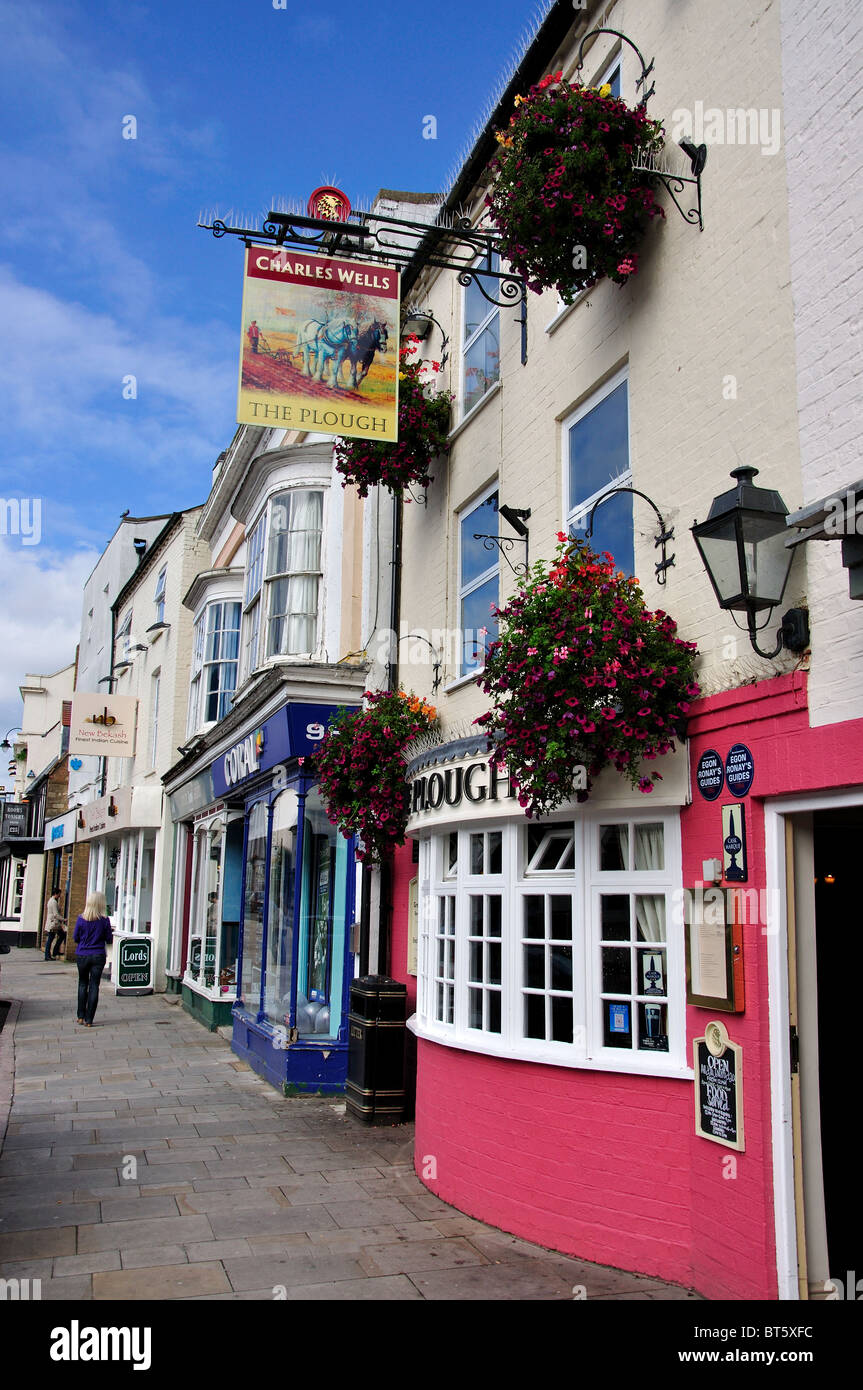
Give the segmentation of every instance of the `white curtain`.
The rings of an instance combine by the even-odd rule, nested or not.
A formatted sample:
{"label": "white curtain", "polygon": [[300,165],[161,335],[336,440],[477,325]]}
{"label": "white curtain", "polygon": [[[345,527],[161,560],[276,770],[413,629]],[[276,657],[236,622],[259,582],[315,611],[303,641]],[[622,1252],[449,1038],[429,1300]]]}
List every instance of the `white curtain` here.
{"label": "white curtain", "polygon": [[662,870],[664,866],[664,840],[662,824],[636,824],[635,829],[634,860],[635,871]]}
{"label": "white curtain", "polygon": [[323,493],[309,491],[293,494],[288,542],[286,570],[289,574],[301,571],[319,571],[320,564]]}
{"label": "white curtain", "polygon": [[639,939],[651,943],[665,942],[665,899],[663,895],[636,895],[635,902],[635,910],[639,933]]}

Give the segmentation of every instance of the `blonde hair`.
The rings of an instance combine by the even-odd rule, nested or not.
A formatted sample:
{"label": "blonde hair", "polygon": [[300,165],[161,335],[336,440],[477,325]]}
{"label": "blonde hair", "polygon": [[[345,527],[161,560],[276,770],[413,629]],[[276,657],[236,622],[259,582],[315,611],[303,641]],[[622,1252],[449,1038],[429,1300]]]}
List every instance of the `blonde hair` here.
{"label": "blonde hair", "polygon": [[88,895],[82,915],[84,920],[91,921],[106,917],[107,913],[106,899],[104,893],[99,891],[94,891]]}

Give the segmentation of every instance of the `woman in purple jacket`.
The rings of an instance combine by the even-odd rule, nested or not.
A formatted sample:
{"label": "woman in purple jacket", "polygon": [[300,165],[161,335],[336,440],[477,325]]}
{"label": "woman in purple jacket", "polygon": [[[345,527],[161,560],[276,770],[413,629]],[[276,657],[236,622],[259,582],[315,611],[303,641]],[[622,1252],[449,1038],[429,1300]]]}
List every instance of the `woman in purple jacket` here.
{"label": "woman in purple jacket", "polygon": [[107,913],[105,895],[100,892],[93,892],[88,896],[83,913],[77,919],[74,931],[79,980],[78,991],[78,1023],[91,1028],[98,1001],[99,983],[106,961],[106,943],[112,942],[112,929]]}

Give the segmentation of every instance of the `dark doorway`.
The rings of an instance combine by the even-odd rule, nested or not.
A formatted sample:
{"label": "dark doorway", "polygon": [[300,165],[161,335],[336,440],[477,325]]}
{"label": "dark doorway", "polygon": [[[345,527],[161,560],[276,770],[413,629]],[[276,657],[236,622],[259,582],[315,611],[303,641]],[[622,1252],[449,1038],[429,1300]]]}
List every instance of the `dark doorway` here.
{"label": "dark doorway", "polygon": [[[825,1217],[831,1279],[845,1287],[847,1276],[860,1262],[860,1245],[855,1215],[856,1203],[851,1167],[857,1144],[855,1060],[859,1045],[859,1029],[851,1030],[860,976],[860,939],[863,928],[863,914],[857,870],[863,861],[863,807],[820,811],[813,814],[817,977],[817,983],[820,1108]],[[801,980],[798,987],[805,990],[808,982]]]}

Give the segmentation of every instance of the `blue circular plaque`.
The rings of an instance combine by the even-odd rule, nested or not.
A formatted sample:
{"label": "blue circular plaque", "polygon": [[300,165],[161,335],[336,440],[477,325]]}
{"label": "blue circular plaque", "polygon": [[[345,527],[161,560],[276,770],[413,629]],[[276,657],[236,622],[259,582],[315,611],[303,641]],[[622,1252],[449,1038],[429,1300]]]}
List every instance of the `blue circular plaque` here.
{"label": "blue circular plaque", "polygon": [[731,747],[726,757],[725,770],[725,778],[728,789],[732,795],[741,798],[747,795],[752,785],[754,778],[754,758],[747,746],[741,743],[737,743]]}
{"label": "blue circular plaque", "polygon": [[716,750],[708,749],[700,756],[696,771],[696,782],[701,795],[710,802],[717,799],[722,792],[724,780],[724,775],[722,761]]}

